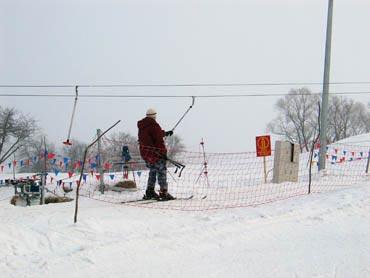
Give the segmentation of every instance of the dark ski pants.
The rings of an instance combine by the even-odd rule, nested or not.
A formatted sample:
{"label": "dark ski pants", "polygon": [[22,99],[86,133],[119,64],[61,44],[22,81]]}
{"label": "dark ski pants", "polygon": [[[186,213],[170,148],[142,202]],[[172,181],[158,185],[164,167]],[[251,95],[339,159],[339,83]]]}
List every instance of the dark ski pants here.
{"label": "dark ski pants", "polygon": [[166,161],[164,160],[158,160],[157,162],[153,163],[146,161],[146,165],[149,169],[149,175],[147,185],[147,189],[152,188],[154,189],[157,178],[158,176],[158,184],[160,185],[160,189],[161,191],[166,190],[168,189],[167,176],[167,172]]}

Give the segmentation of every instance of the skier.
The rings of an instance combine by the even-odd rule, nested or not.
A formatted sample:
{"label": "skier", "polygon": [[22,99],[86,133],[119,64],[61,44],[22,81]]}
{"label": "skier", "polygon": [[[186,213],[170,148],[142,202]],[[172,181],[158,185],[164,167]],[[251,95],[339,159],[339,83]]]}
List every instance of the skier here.
{"label": "skier", "polygon": [[[164,131],[156,121],[157,113],[154,109],[151,108],[146,111],[146,117],[138,121],[137,125],[138,127],[138,134],[140,154],[149,169],[149,175],[145,194],[143,198],[146,199],[155,199],[161,201],[174,200],[175,198],[168,193],[167,172],[166,162],[167,158],[167,149],[165,145],[163,137],[173,135],[173,131]],[[159,194],[156,193],[155,188],[157,177],[160,188]]]}

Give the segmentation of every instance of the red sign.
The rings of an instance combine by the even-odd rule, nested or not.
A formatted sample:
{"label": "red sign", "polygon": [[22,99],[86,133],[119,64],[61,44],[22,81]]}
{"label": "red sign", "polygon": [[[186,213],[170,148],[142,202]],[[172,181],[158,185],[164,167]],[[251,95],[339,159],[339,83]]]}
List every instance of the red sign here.
{"label": "red sign", "polygon": [[266,136],[257,136],[256,139],[256,149],[257,157],[270,156],[271,154],[271,145],[270,136],[268,135]]}

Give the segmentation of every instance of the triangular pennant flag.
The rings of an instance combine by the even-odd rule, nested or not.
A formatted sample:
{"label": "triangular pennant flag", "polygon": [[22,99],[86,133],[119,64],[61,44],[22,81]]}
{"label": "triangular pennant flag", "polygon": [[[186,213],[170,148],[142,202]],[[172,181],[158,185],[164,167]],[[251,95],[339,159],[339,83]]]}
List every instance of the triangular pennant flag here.
{"label": "triangular pennant flag", "polygon": [[109,170],[110,166],[110,164],[108,163],[105,164],[105,169],[108,170]]}
{"label": "triangular pennant flag", "polygon": [[11,168],[11,163],[8,163],[8,167]]}
{"label": "triangular pennant flag", "polygon": [[64,163],[67,163],[68,162],[68,158],[66,157],[64,157],[63,160]]}
{"label": "triangular pennant flag", "polygon": [[78,186],[79,186],[80,181],[78,180],[76,180],[77,187]]}
{"label": "triangular pennant flag", "polygon": [[363,152],[360,152],[360,156],[362,157],[363,156]]}
{"label": "triangular pennant flag", "polygon": [[60,167],[62,167],[63,163],[63,161],[60,161],[59,164]]}
{"label": "triangular pennant flag", "polygon": [[79,169],[81,166],[82,162],[80,161],[77,162]]}
{"label": "triangular pennant flag", "polygon": [[72,186],[72,182],[69,182],[70,188],[71,190]]}
{"label": "triangular pennant flag", "polygon": [[95,158],[97,162],[99,159],[99,155],[96,155]]}
{"label": "triangular pennant flag", "polygon": [[68,172],[68,174],[70,179],[73,175],[73,173],[72,172]]}
{"label": "triangular pennant flag", "polygon": [[100,174],[96,174],[97,181],[98,180],[100,180]]}
{"label": "triangular pennant flag", "polygon": [[56,177],[59,173],[59,171],[55,169],[54,172]]}
{"label": "triangular pennant flag", "polygon": [[95,163],[91,163],[91,166],[89,167],[93,168],[93,169],[97,167],[97,164]]}
{"label": "triangular pennant flag", "polygon": [[18,161],[13,161],[14,168],[15,166],[16,168],[17,162]]}
{"label": "triangular pennant flag", "polygon": [[92,170],[91,169],[90,173],[93,177],[94,174],[94,171]]}
{"label": "triangular pennant flag", "polygon": [[23,167],[23,163],[24,163],[22,159],[20,162],[21,167],[22,165]]}
{"label": "triangular pennant flag", "polygon": [[1,165],[1,171],[3,171],[4,167],[4,165]]}
{"label": "triangular pennant flag", "polygon": [[34,159],[34,161],[37,161],[37,156],[35,156]]}
{"label": "triangular pennant flag", "polygon": [[141,171],[137,171],[137,175],[140,177],[142,173]]}
{"label": "triangular pennant flag", "polygon": [[51,183],[53,183],[54,178],[52,176],[51,179]]}
{"label": "triangular pennant flag", "polygon": [[44,153],[42,151],[40,154],[40,159],[43,159],[44,157]]}
{"label": "triangular pennant flag", "polygon": [[77,165],[77,163],[75,161],[73,164],[73,169],[76,169]]}
{"label": "triangular pennant flag", "polygon": [[346,152],[344,149],[343,154],[346,155],[347,150]]}
{"label": "triangular pennant flag", "polygon": [[52,162],[52,165],[55,165],[56,161],[55,157]]}
{"label": "triangular pennant flag", "polygon": [[124,175],[125,180],[126,179],[128,179],[128,174],[126,172]]}
{"label": "triangular pennant flag", "polygon": [[47,155],[47,159],[50,160],[48,159],[53,159],[55,155],[54,153],[51,153]]}
{"label": "triangular pennant flag", "polygon": [[110,174],[109,176],[111,179],[112,180],[113,180],[115,175],[114,174]]}
{"label": "triangular pennant flag", "polygon": [[84,181],[86,182],[87,179],[87,175],[86,174],[82,174],[84,175],[82,176]]}
{"label": "triangular pennant flag", "polygon": [[28,158],[27,163],[27,165],[30,165],[30,160]]}

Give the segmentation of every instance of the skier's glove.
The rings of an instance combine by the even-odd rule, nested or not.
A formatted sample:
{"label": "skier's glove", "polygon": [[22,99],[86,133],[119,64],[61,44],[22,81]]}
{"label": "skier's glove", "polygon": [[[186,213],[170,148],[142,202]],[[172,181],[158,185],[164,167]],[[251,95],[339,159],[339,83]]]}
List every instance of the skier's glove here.
{"label": "skier's glove", "polygon": [[166,154],[160,154],[160,158],[164,160],[168,160],[168,158]]}
{"label": "skier's glove", "polygon": [[167,131],[165,131],[165,136],[167,137],[168,136],[172,136],[173,135],[173,131],[171,130]]}
{"label": "skier's glove", "polygon": [[167,131],[165,131],[165,136],[167,137],[168,136],[172,136],[173,135],[173,131],[171,130]]}

